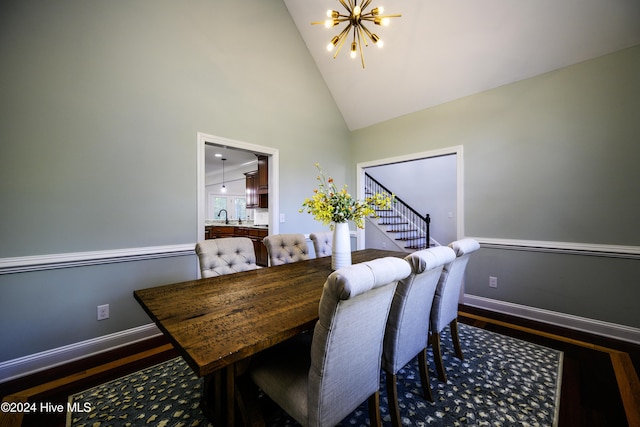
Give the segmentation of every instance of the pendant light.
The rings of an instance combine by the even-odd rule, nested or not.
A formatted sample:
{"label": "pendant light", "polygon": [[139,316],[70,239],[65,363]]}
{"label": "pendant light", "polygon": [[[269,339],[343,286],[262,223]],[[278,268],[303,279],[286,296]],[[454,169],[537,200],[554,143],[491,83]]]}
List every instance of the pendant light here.
{"label": "pendant light", "polygon": [[221,192],[226,193],[225,179],[224,170],[224,166],[226,159],[227,158],[221,158],[222,162],[222,181]]}

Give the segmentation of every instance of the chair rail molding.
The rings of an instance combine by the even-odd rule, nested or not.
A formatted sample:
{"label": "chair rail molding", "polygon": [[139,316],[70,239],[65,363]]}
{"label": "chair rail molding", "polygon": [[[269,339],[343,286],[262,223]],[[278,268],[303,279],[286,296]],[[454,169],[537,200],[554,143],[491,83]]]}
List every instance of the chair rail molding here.
{"label": "chair rail molding", "polygon": [[66,253],[4,258],[0,258],[0,275],[7,274],[47,270],[83,266],[162,258],[190,255],[195,255],[195,243],[174,245],[146,247],[84,252]]}
{"label": "chair rail molding", "polygon": [[570,254],[619,258],[640,259],[640,246],[611,245],[603,244],[583,243],[548,241],[522,240],[479,237],[471,237],[480,243],[482,247],[487,248],[536,252],[540,252]]}

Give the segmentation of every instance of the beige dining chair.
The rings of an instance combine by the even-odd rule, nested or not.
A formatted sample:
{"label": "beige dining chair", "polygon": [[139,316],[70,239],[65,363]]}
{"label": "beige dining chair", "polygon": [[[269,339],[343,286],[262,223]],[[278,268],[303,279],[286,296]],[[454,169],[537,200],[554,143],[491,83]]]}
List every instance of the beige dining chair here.
{"label": "beige dining chair", "polygon": [[310,259],[308,244],[303,234],[277,234],[266,236],[263,241],[266,248],[271,266],[275,266]]}
{"label": "beige dining chair", "polygon": [[312,334],[302,334],[282,344],[264,352],[262,356],[249,370],[250,377],[261,390],[303,426],[334,426],[352,412],[362,403],[368,400],[371,425],[380,426],[379,395],[381,368],[382,344],[387,316],[397,282],[408,276],[411,270],[407,262],[399,258],[380,258],[372,261],[353,265],[334,271],[325,282],[319,305],[319,318]]}
{"label": "beige dining chair", "polygon": [[456,253],[456,258],[451,262],[445,265],[437,286],[430,316],[431,342],[433,349],[433,355],[439,379],[446,382],[446,375],[441,352],[440,334],[445,327],[449,325],[456,356],[463,361],[463,355],[460,343],[457,323],[459,298],[466,268],[470,254],[481,248],[477,240],[466,238],[452,242],[448,245]]}
{"label": "beige dining chair", "polygon": [[222,238],[205,240],[197,243],[195,249],[198,258],[202,278],[206,278],[251,270],[258,268],[256,264],[256,259],[254,247],[252,242],[249,238],[241,237],[232,237],[228,238]]}
{"label": "beige dining chair", "polygon": [[324,232],[315,232],[310,234],[310,238],[313,244],[316,258],[323,257],[332,256],[332,251],[333,231],[326,231]]}
{"label": "beige dining chair", "polygon": [[430,385],[427,361],[427,353],[429,325],[429,319],[436,288],[444,265],[452,261],[456,258],[454,251],[450,247],[439,246],[412,253],[405,258],[411,267],[412,274],[398,283],[392,302],[385,332],[382,362],[382,367],[386,373],[386,384],[388,403],[392,426],[397,427],[401,426],[401,421],[397,390],[397,372],[417,356],[424,398],[433,401]]}

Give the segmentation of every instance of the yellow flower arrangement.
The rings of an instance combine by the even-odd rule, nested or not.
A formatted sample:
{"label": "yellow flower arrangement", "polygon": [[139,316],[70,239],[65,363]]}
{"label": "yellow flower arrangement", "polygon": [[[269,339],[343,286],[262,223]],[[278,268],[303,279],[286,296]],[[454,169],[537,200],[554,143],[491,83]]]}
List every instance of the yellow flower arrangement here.
{"label": "yellow flower arrangement", "polygon": [[310,198],[305,199],[299,212],[306,212],[312,214],[316,220],[320,221],[325,225],[329,225],[333,229],[334,224],[349,221],[353,221],[358,228],[364,228],[364,218],[368,216],[377,217],[375,208],[382,209],[389,209],[395,198],[394,194],[380,193],[376,193],[367,197],[362,201],[355,200],[348,192],[346,183],[339,191],[332,177],[325,177],[319,163],[314,164],[319,172],[317,179],[319,182],[318,188],[314,189],[314,195]]}

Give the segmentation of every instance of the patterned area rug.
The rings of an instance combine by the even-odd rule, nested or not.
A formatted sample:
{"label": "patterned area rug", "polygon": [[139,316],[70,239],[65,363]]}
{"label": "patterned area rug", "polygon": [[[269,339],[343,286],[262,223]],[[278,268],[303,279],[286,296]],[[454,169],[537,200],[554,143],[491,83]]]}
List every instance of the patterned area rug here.
{"label": "patterned area rug", "polygon": [[[431,403],[422,398],[417,360],[412,362],[398,373],[398,393],[403,425],[418,426],[555,426],[558,418],[559,398],[562,364],[562,352],[466,325],[460,323],[460,338],[465,360],[461,361],[453,354],[448,328],[442,334],[443,359],[447,370],[448,383],[439,381],[434,370],[430,368],[431,384],[435,402]],[[144,426],[211,426],[199,409],[202,380],[196,376],[180,357],[70,396],[69,402],[81,411],[67,414],[67,427]],[[368,409],[366,402],[342,422],[341,426],[369,426]],[[283,412],[268,420],[268,426],[297,426],[296,422]],[[381,380],[381,410],[384,425],[390,425],[383,372]]]}

